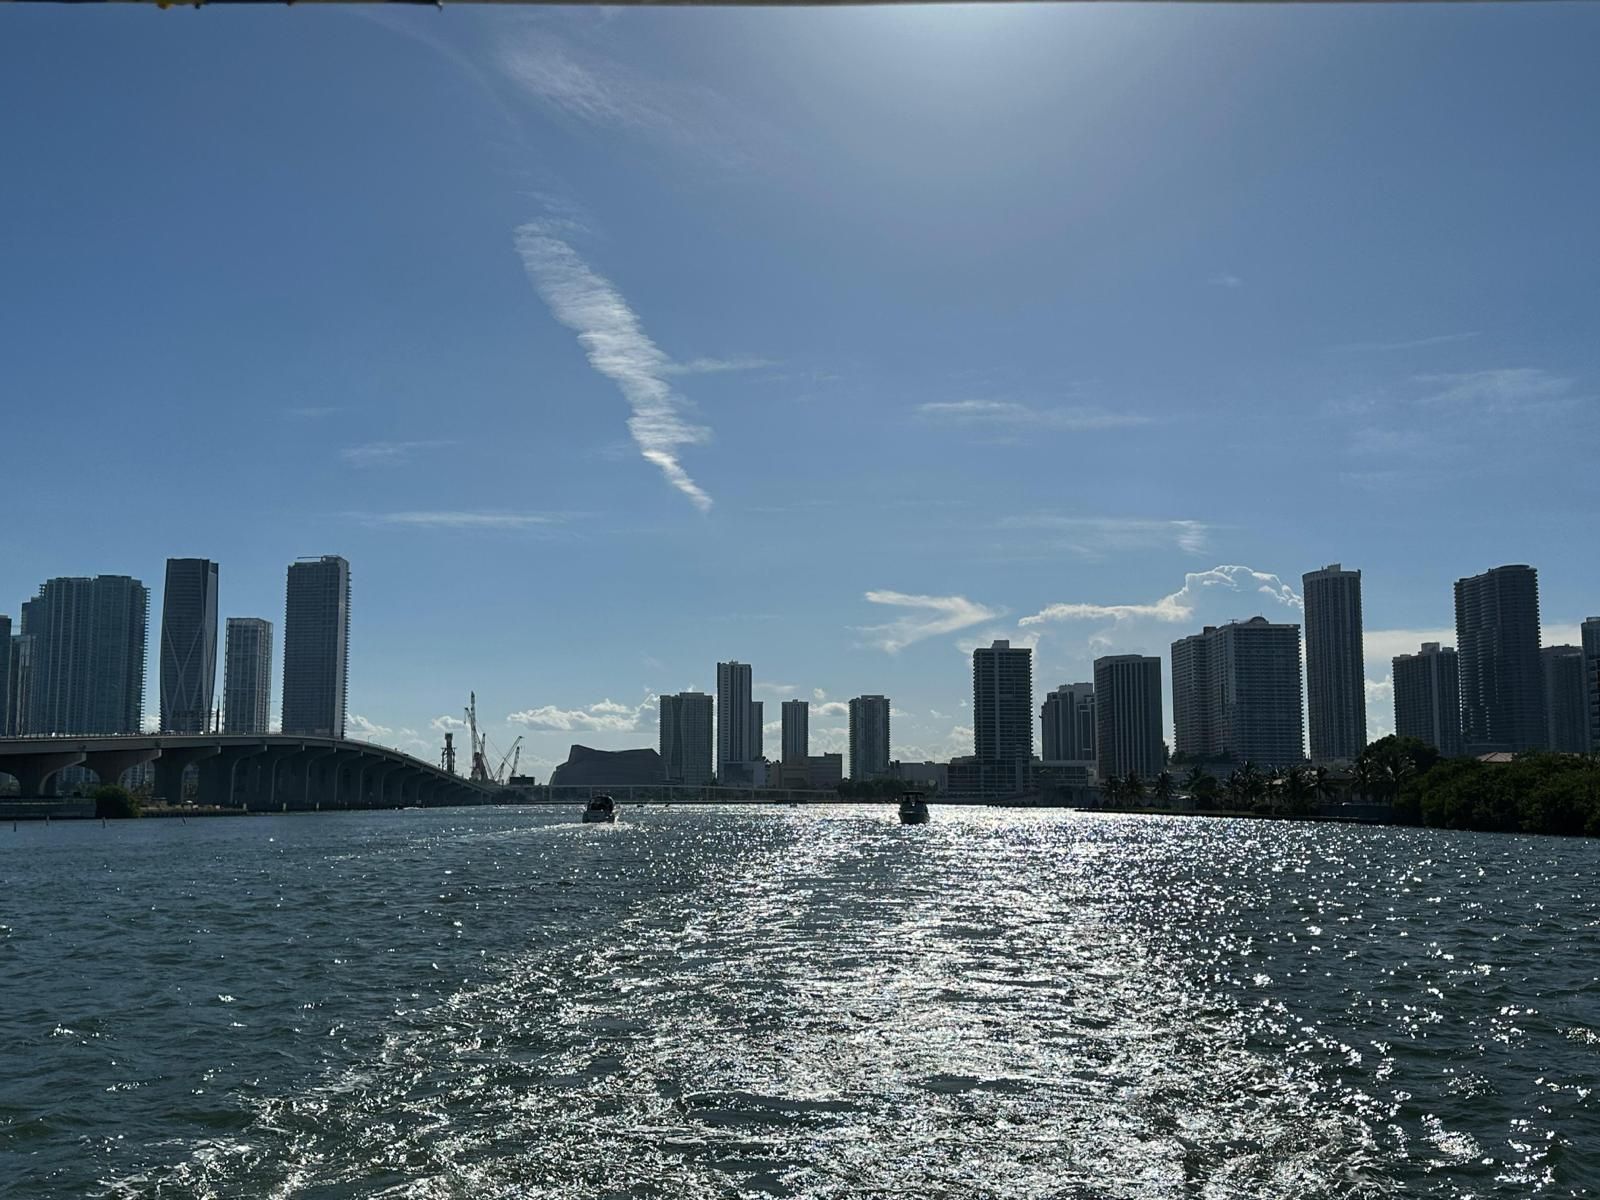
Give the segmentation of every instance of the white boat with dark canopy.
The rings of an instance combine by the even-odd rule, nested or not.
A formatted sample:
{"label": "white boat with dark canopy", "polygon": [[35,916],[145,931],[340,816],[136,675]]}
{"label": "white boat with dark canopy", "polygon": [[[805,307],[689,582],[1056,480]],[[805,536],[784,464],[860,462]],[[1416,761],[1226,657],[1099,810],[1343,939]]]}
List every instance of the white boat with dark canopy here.
{"label": "white boat with dark canopy", "polygon": [[583,823],[616,823],[616,808],[614,799],[608,794],[601,793],[592,796],[582,816]]}
{"label": "white boat with dark canopy", "polygon": [[905,792],[901,797],[899,807],[899,816],[902,824],[927,824],[930,818],[929,808],[923,792]]}

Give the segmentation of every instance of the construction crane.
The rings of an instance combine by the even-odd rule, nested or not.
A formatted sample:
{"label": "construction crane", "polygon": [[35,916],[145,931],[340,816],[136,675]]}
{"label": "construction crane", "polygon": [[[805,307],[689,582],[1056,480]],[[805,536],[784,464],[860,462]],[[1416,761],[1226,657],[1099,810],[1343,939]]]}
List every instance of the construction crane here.
{"label": "construction crane", "polygon": [[484,783],[495,782],[488,767],[487,754],[487,737],[479,733],[476,716],[476,701],[474,692],[469,694],[469,704],[466,713],[471,750],[470,770],[469,777],[473,782]]}
{"label": "construction crane", "polygon": [[444,735],[444,744],[440,759],[440,768],[452,775],[456,775],[456,755],[452,732],[446,731]]}
{"label": "construction crane", "polygon": [[513,743],[511,748],[501,760],[494,778],[494,782],[504,785],[516,772],[516,766],[519,759],[522,737],[520,734]]}

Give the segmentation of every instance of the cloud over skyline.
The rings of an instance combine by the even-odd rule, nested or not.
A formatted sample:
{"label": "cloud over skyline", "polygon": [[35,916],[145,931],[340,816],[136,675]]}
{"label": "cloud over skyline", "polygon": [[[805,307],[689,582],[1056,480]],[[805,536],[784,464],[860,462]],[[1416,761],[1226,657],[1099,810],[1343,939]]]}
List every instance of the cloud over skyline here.
{"label": "cloud over skyline", "polygon": [[865,599],[871,603],[911,610],[886,624],[861,627],[858,632],[870,635],[870,643],[891,654],[928,637],[954,632],[1002,616],[1005,612],[959,596],[915,595],[886,590],[873,590],[865,593]]}
{"label": "cloud over skyline", "polygon": [[517,229],[516,245],[529,278],[557,321],[575,331],[593,369],[616,384],[633,411],[627,425],[641,456],[658,468],[670,485],[685,495],[702,513],[712,508],[712,498],[691,478],[679,460],[679,448],[710,441],[710,429],[687,422],[681,414],[682,401],[667,381],[673,363],[644,332],[638,318],[609,281],[593,271],[567,242],[556,236],[548,223],[531,222]]}

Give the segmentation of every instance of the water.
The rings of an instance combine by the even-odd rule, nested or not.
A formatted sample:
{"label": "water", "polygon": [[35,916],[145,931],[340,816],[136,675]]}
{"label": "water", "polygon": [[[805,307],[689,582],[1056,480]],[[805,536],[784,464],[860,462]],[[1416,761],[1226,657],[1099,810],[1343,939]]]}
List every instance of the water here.
{"label": "water", "polygon": [[1600,843],[1285,823],[936,808],[931,826],[901,828],[888,808],[679,809],[628,810],[616,828],[576,824],[576,811],[490,809],[18,827],[0,832],[0,1195],[8,1197],[1157,1197],[1574,1196],[1600,1193]]}

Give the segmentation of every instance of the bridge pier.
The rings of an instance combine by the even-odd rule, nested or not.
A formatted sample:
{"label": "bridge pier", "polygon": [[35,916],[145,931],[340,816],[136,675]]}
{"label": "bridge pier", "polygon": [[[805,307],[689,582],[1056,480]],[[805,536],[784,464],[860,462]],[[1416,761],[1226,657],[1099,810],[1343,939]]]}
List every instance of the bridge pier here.
{"label": "bridge pier", "polygon": [[18,781],[20,798],[53,797],[55,793],[54,776],[65,768],[82,764],[88,756],[83,751],[48,750],[27,754],[10,754],[0,765]]}
{"label": "bridge pier", "polygon": [[118,784],[123,774],[129,769],[159,759],[162,752],[158,746],[139,749],[132,748],[113,750],[100,750],[87,752],[83,765],[95,773],[101,784]]}
{"label": "bridge pier", "polygon": [[264,745],[223,748],[218,756],[202,762],[200,766],[198,799],[200,803],[230,808],[245,806],[239,797],[240,765],[245,759],[264,753]]}
{"label": "bridge pier", "polygon": [[167,749],[158,748],[155,760],[155,775],[152,799],[178,805],[184,802],[182,783],[187,767],[219,755],[221,750],[218,745]]}
{"label": "bridge pier", "polygon": [[316,766],[318,762],[336,753],[335,747],[310,747],[303,749],[299,755],[289,757],[284,766],[285,786],[284,805],[286,811],[300,811],[315,810],[321,807],[321,790],[316,785],[322,774],[322,770]]}

